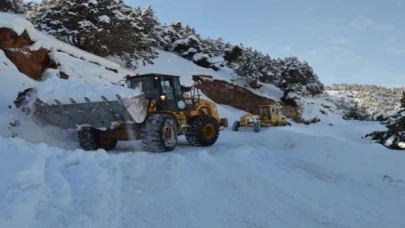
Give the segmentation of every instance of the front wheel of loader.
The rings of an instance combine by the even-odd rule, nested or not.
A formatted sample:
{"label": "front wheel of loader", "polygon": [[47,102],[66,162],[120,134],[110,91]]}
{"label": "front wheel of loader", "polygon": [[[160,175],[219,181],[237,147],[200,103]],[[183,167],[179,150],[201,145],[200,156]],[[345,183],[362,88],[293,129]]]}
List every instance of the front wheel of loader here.
{"label": "front wheel of loader", "polygon": [[177,136],[178,134],[178,130],[177,125],[174,119],[170,115],[164,114],[153,114],[146,119],[141,129],[141,136],[143,147],[146,151],[153,152],[165,152],[174,150],[177,144],[178,140]]}
{"label": "front wheel of loader", "polygon": [[100,130],[93,128],[83,128],[78,131],[78,135],[79,143],[82,149],[86,151],[94,151],[99,149],[103,149],[107,151],[109,151],[115,148],[117,144],[117,140],[115,139],[108,139],[102,140],[100,136],[101,134]]}
{"label": "front wheel of loader", "polygon": [[185,136],[187,141],[191,144],[195,146],[210,146],[214,144],[217,140],[219,135],[219,129],[220,127],[217,120],[213,117],[208,115],[200,115],[195,117],[194,117],[190,120],[189,124],[191,125],[191,128],[189,132],[187,132]]}

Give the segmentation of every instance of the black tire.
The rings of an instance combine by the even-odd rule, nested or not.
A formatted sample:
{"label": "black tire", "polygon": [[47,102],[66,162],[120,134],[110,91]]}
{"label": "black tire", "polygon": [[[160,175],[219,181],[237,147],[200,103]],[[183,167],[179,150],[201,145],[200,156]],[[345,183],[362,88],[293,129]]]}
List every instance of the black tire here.
{"label": "black tire", "polygon": [[254,123],[254,130],[253,128],[254,132],[260,132],[262,126],[261,125],[261,121],[258,121]]}
{"label": "black tire", "polygon": [[113,150],[116,146],[118,142],[118,140],[116,139],[109,139],[107,140],[99,141],[99,148],[106,150],[104,151],[109,151]]}
{"label": "black tire", "polygon": [[236,121],[233,123],[232,130],[233,131],[238,131],[240,127],[240,121]]}
{"label": "black tire", "polygon": [[217,140],[219,136],[219,129],[220,127],[218,121],[214,117],[207,115],[202,115],[191,118],[189,122],[191,129],[185,135],[186,139],[191,145],[196,146],[203,146],[207,147],[213,145]]}
{"label": "black tire", "polygon": [[178,140],[177,135],[178,137],[178,129],[177,124],[174,119],[170,115],[164,114],[153,114],[146,119],[141,129],[141,138],[144,150],[151,152],[165,152],[174,150],[177,144]]}
{"label": "black tire", "polygon": [[80,145],[83,150],[88,151],[94,151],[99,149],[103,149],[107,151],[109,151],[115,148],[117,144],[118,140],[116,139],[101,140],[100,135],[101,134],[100,130],[93,128],[83,128],[78,131],[79,146]]}

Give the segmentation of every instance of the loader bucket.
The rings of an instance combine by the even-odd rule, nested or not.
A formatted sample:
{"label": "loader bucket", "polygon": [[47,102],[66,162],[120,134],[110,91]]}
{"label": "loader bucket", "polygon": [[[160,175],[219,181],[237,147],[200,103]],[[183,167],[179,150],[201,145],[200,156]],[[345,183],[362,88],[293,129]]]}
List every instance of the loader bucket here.
{"label": "loader bucket", "polygon": [[117,100],[110,101],[102,95],[102,101],[91,102],[87,97],[83,98],[87,101],[84,103],[78,103],[74,100],[70,99],[71,103],[67,104],[63,104],[56,99],[53,105],[43,103],[35,106],[32,116],[39,125],[44,126],[49,125],[58,127],[64,129],[78,129],[83,126],[93,127],[99,129],[111,129],[120,124],[125,124],[142,123],[147,115],[147,106],[143,92],[142,94],[129,98],[124,99],[117,95],[116,94]]}

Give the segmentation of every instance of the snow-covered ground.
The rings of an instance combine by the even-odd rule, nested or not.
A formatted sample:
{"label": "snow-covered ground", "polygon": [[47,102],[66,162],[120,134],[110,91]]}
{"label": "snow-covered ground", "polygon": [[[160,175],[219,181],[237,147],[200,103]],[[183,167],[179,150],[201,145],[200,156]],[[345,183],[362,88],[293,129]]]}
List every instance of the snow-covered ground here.
{"label": "snow-covered ground", "polygon": [[177,149],[171,153],[157,154],[142,152],[139,142],[120,143],[113,153],[103,151],[85,152],[79,149],[67,150],[42,144],[32,144],[20,139],[0,138],[0,144],[3,148],[0,154],[0,196],[0,227],[394,227],[405,227],[405,218],[401,216],[405,208],[405,169],[401,162],[405,158],[405,154],[391,151],[361,138],[364,133],[376,128],[375,124],[352,121],[338,126],[319,125],[264,129],[260,134],[244,128],[240,132],[222,131],[218,143],[208,148],[190,148],[183,136]]}
{"label": "snow-covered ground", "polygon": [[[247,128],[233,133],[229,128],[222,131],[216,144],[208,148],[190,147],[182,136],[179,145],[173,152],[158,154],[143,152],[139,142],[120,142],[115,150],[108,153],[104,151],[85,152],[79,148],[74,132],[51,128],[40,129],[26,116],[14,108],[12,103],[18,92],[42,82],[35,82],[18,72],[14,65],[0,51],[0,125],[0,227],[161,227],[380,227],[405,227],[405,218],[401,215],[405,208],[405,179],[404,152],[392,151],[361,137],[372,131],[384,129],[376,122],[343,121],[331,113],[322,116],[322,123],[310,125],[294,124],[290,127],[264,128],[258,134]],[[108,70],[100,71],[100,66],[83,61],[79,65],[75,58],[59,53],[63,58],[63,65],[70,71],[69,76],[77,80],[103,84],[120,81],[119,74],[107,76]],[[163,53],[154,66],[144,67],[140,71],[149,72],[167,70],[182,75],[182,82],[187,84],[186,74],[207,72],[191,63],[169,53]],[[227,106],[219,105],[220,117],[227,117],[231,125],[244,112]],[[319,115],[320,101],[314,98],[304,107],[304,114],[309,116]],[[78,51],[33,30],[37,37],[46,37],[46,44],[56,43],[59,49],[74,52]],[[25,26],[17,23],[15,18],[0,13],[0,25],[10,23],[17,28]],[[109,61],[81,53],[82,58],[117,67]],[[217,72],[225,79],[233,77],[225,72]],[[119,72],[126,71],[120,67]]]}

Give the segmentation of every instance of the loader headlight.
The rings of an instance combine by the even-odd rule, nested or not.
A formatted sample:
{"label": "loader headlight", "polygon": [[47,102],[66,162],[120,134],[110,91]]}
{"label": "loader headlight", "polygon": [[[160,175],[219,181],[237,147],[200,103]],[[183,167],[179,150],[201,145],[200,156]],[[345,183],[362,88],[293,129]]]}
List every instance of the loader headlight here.
{"label": "loader headlight", "polygon": [[166,99],[166,97],[163,93],[163,95],[160,95],[160,99],[163,101],[167,100]]}

